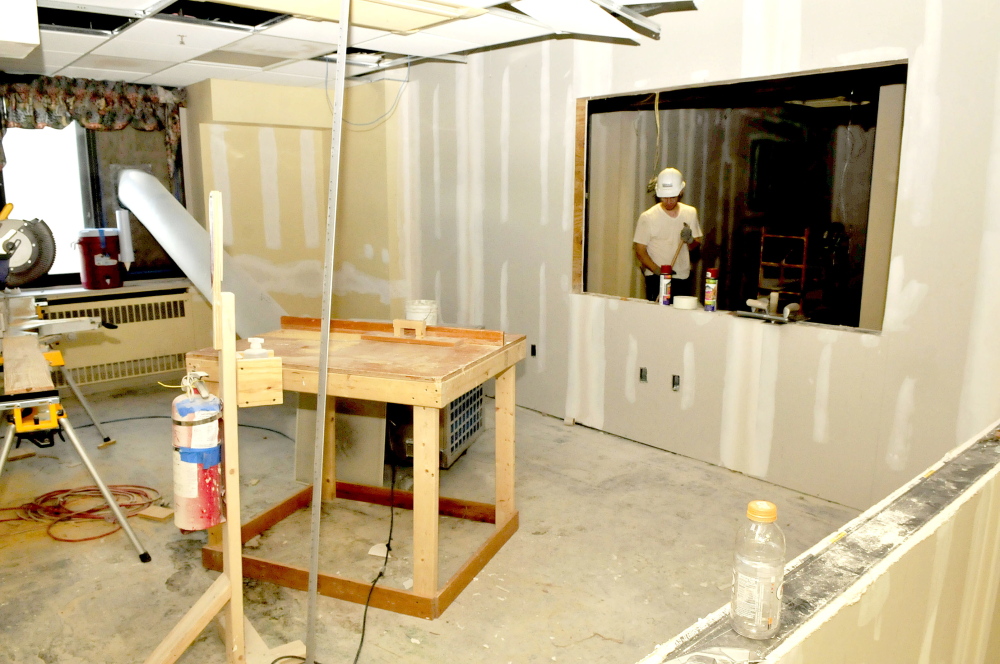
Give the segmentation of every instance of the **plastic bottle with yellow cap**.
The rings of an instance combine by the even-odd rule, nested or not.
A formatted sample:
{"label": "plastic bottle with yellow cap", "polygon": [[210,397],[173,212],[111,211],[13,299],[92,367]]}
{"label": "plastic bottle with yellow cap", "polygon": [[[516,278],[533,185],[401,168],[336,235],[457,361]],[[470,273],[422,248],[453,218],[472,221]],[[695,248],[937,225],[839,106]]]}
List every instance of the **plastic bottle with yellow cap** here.
{"label": "plastic bottle with yellow cap", "polygon": [[748,521],[744,522],[737,534],[730,613],[734,630],[741,635],[755,639],[773,638],[780,626],[782,589],[785,559],[785,541],[783,533],[776,523],[778,509],[772,502],[756,500],[749,503],[747,511]]}

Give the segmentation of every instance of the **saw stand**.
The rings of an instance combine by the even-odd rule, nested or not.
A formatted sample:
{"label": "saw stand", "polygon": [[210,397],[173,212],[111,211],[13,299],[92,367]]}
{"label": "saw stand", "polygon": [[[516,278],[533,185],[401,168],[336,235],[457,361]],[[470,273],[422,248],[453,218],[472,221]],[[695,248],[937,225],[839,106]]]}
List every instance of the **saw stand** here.
{"label": "saw stand", "polygon": [[101,479],[79,440],[60,403],[58,390],[20,395],[7,395],[0,397],[0,409],[8,413],[7,417],[10,421],[0,453],[0,476],[4,467],[17,435],[22,434],[32,439],[39,432],[60,431],[72,444],[104,498],[118,523],[129,539],[139,555],[140,561],[149,562],[152,558],[139,541],[106,484]]}

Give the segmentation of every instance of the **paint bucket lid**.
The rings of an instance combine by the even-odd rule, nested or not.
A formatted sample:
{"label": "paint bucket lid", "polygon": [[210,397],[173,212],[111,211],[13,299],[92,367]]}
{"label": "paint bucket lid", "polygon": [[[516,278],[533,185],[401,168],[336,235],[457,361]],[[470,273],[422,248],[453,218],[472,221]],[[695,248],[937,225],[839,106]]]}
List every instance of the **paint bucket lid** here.
{"label": "paint bucket lid", "polygon": [[707,274],[708,278],[716,279],[718,278],[719,270],[718,268],[711,268],[707,269]]}
{"label": "paint bucket lid", "polygon": [[763,523],[768,523],[776,521],[777,517],[777,509],[775,505],[769,501],[759,500],[749,501],[747,512],[747,517],[753,521]]}
{"label": "paint bucket lid", "polygon": [[672,267],[669,265],[662,265],[660,268],[660,274],[666,275],[670,275],[672,272]]}

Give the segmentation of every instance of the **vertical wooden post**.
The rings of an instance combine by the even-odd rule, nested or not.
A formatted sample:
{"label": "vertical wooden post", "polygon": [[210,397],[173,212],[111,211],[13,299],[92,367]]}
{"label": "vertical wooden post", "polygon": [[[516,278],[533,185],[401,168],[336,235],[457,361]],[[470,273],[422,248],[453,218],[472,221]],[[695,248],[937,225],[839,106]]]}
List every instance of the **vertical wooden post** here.
{"label": "vertical wooden post", "polygon": [[515,478],[515,370],[512,366],[496,377],[495,420],[496,441],[495,446],[496,469],[495,474],[496,511],[496,527],[502,528],[516,512],[514,486]]}
{"label": "vertical wooden post", "polygon": [[229,602],[229,617],[225,634],[228,662],[232,664],[242,664],[246,661],[245,654],[243,598],[242,547],[240,515],[240,474],[239,470],[235,341],[235,299],[233,293],[221,293],[221,335],[220,366],[225,444],[225,495],[227,519],[223,533],[223,558],[224,572],[229,579],[232,590]]}
{"label": "vertical wooden post", "polygon": [[323,489],[322,498],[324,502],[333,500],[336,496],[336,397],[328,396],[326,401],[324,454],[323,461]]}
{"label": "vertical wooden post", "polygon": [[439,437],[439,410],[435,408],[414,406],[414,500],[413,507],[414,529],[414,593],[430,598],[436,593],[438,582],[439,489],[440,442]]}

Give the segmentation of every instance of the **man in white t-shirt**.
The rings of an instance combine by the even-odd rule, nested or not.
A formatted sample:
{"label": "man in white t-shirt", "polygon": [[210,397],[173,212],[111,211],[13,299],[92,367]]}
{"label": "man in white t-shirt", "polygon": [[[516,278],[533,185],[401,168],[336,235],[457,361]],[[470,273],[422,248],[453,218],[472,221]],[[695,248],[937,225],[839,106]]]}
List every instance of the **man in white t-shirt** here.
{"label": "man in white t-shirt", "polygon": [[699,246],[703,235],[698,221],[696,208],[679,202],[679,198],[686,184],[677,168],[666,168],[658,174],[655,189],[659,202],[641,214],[638,220],[633,240],[635,254],[641,265],[645,279],[646,298],[654,302],[658,294],[660,266],[671,265],[672,270],[671,291],[673,295],[690,295],[693,289],[690,252]]}

